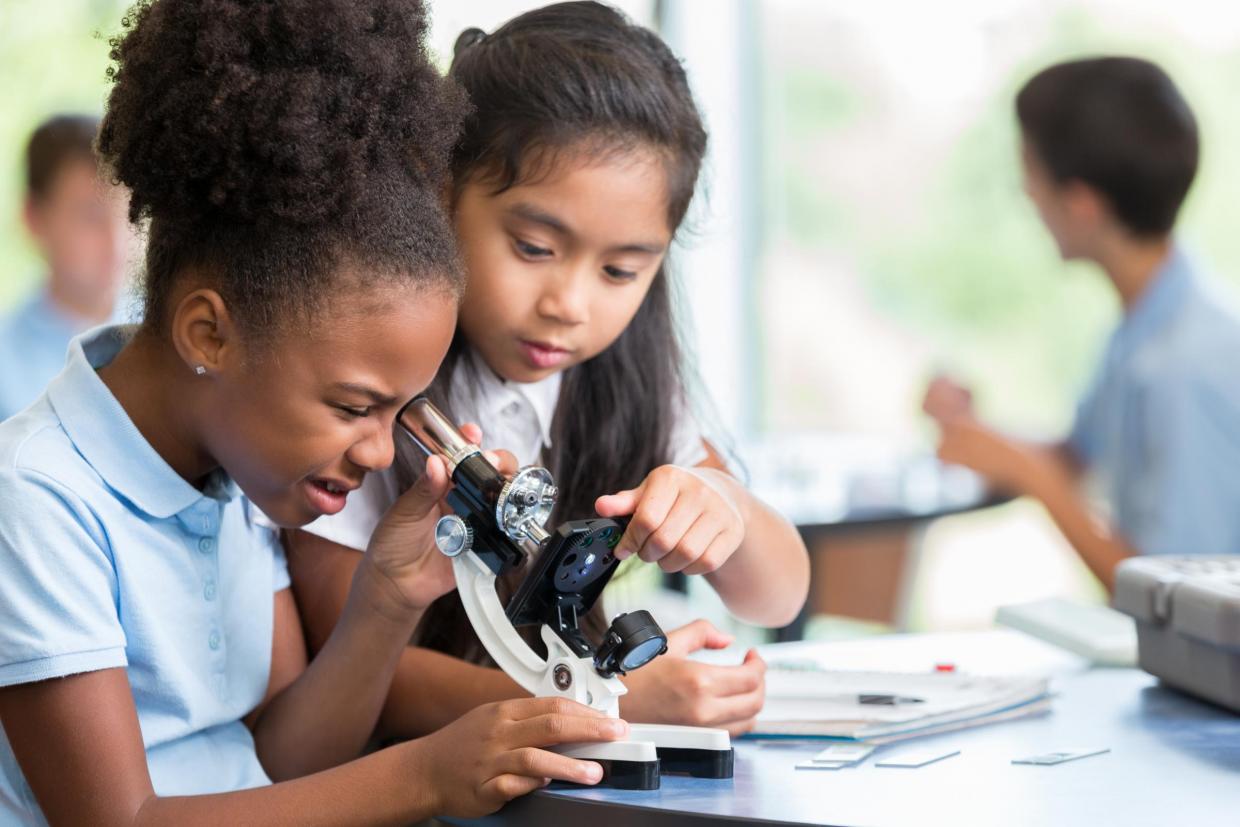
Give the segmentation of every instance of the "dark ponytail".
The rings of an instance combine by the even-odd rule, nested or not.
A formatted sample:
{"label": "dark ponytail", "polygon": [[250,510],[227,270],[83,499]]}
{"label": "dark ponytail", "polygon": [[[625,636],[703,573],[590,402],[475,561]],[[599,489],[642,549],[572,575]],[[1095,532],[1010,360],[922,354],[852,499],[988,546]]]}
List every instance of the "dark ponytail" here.
{"label": "dark ponytail", "polygon": [[[681,63],[659,37],[608,6],[592,2],[568,2],[551,5],[516,17],[490,35],[471,28],[458,36],[450,75],[464,88],[473,105],[452,156],[452,173],[457,190],[467,181],[482,182],[500,192],[539,175],[559,154],[586,146],[599,153],[652,148],[664,161],[668,184],[667,223],[673,233],[680,227],[691,201],[708,140]],[[592,516],[597,496],[636,486],[651,469],[671,461],[669,439],[685,394],[681,347],[673,311],[672,287],[665,267],[659,270],[644,300],[628,327],[607,350],[564,373],[547,462],[563,495],[553,521]],[[473,660],[485,661],[485,654],[470,629],[458,596],[453,592],[436,602],[418,630],[419,644]],[[449,393],[456,370],[468,370],[472,360],[462,358],[467,346],[459,332],[431,390],[434,399],[450,407]],[[403,453],[401,477],[406,485],[423,460]],[[603,626],[599,606],[586,624],[597,633]],[[500,587],[510,590],[516,577]],[[540,647],[535,634],[526,637]]]}

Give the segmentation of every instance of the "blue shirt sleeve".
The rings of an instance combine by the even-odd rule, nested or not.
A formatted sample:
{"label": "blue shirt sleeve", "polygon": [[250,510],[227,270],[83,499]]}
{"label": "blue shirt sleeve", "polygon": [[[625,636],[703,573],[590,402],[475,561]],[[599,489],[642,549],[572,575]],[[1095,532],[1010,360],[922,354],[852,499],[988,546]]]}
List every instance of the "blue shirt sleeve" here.
{"label": "blue shirt sleeve", "polygon": [[1129,540],[1144,554],[1240,554],[1240,427],[1240,376],[1195,375],[1178,377],[1150,389],[1145,427],[1147,444],[1140,480],[1135,481],[1143,490],[1144,512]]}
{"label": "blue shirt sleeve", "polygon": [[127,666],[126,640],[118,614],[118,586],[105,532],[90,510],[68,489],[38,472],[8,469],[0,473],[0,608],[0,687],[101,669]]}

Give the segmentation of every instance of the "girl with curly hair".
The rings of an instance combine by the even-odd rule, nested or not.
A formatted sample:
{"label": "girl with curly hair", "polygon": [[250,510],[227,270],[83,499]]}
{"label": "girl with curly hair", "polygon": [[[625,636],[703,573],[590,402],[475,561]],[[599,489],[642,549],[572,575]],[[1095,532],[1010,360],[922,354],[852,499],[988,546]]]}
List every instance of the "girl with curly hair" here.
{"label": "girl with curly hair", "polygon": [[419,0],[145,0],[128,13],[126,34],[114,41],[114,84],[97,145],[112,174],[132,192],[130,219],[146,225],[145,322],[138,328],[105,327],[74,340],[65,369],[36,404],[0,426],[0,816],[5,824],[402,824],[435,814],[478,816],[554,777],[587,784],[601,777],[601,767],[537,748],[561,742],[619,738],[627,727],[575,704],[530,699],[478,708],[440,732],[356,759],[375,725],[400,654],[447,570],[430,539],[437,505],[448,485],[444,466],[432,459],[377,529],[352,582],[339,624],[310,665],[278,538],[258,513],[287,528],[342,510],[348,491],[392,462],[395,412],[431,382],[454,331],[462,279],[442,199],[463,102],[432,66],[425,51],[426,14]]}

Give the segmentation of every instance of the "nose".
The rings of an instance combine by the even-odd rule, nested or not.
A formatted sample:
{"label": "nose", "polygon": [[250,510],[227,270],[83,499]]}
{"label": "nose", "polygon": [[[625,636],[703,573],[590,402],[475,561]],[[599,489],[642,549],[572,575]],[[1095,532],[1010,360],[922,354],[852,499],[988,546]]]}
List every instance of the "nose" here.
{"label": "nose", "polygon": [[566,325],[581,325],[589,321],[590,289],[593,272],[591,267],[579,265],[565,267],[550,278],[540,296],[537,308],[540,315]]}
{"label": "nose", "polygon": [[394,460],[395,449],[392,431],[393,425],[392,421],[376,418],[367,425],[371,426],[365,436],[353,444],[346,454],[347,459],[367,472],[381,471],[389,467]]}

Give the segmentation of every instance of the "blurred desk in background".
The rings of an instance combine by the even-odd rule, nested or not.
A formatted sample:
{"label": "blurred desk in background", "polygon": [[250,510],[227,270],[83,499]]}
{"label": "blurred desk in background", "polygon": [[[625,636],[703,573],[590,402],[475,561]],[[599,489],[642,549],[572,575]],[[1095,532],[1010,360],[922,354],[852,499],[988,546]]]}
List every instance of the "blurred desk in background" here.
{"label": "blurred desk in background", "polygon": [[[861,434],[835,433],[775,436],[741,445],[738,450],[751,491],[795,523],[811,555],[812,577],[809,599],[798,620],[776,632],[778,642],[801,640],[808,619],[815,614],[830,614],[881,623],[901,630],[905,628],[922,532],[927,523],[942,517],[974,511],[1009,501],[1010,497],[991,492],[981,478],[967,468],[944,464],[926,450]],[[666,586],[684,593],[688,585],[684,575],[668,575]]]}

